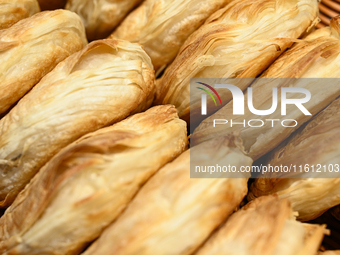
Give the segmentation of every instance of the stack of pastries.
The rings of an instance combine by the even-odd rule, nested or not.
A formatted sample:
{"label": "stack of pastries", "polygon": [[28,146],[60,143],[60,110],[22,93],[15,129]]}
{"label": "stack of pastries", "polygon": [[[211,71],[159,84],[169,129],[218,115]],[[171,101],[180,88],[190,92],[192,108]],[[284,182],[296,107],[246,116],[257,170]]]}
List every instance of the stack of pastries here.
{"label": "stack of pastries", "polygon": [[[340,254],[321,245],[324,235],[332,235],[325,224],[307,223],[329,210],[340,220],[340,175],[336,174],[323,178],[301,174],[292,178],[268,174],[251,181],[252,173],[244,172],[236,177],[230,174],[195,177],[191,175],[191,163],[205,164],[207,159],[220,166],[251,167],[259,161],[265,165],[340,164],[340,82],[320,84],[320,78],[340,78],[340,16],[334,17],[327,28],[315,29],[319,20],[318,0],[44,0],[0,0],[0,255],[222,255],[299,255]],[[289,129],[279,126],[258,129],[237,126],[212,128],[214,120],[233,114],[234,103],[230,91],[217,90],[225,105],[219,109],[212,100],[208,101],[208,115],[202,117],[199,91],[190,91],[190,78],[220,78],[227,79],[246,78],[236,86],[241,90],[256,89],[255,101],[258,108],[269,109],[272,103],[270,88],[301,87],[296,78],[317,78],[304,87],[319,97],[305,104],[313,115],[308,116],[294,112],[286,118],[297,119],[300,125]],[[249,111],[235,120],[256,117]],[[284,78],[294,79],[290,84],[274,82]],[[282,117],[275,113],[269,117],[276,119]]]}

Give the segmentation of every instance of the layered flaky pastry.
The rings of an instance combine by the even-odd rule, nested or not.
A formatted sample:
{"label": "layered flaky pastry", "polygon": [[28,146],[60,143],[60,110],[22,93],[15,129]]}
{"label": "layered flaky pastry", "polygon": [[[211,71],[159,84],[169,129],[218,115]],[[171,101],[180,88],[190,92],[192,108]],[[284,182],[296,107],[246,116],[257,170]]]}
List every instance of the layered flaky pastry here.
{"label": "layered flaky pastry", "polygon": [[89,40],[102,39],[108,36],[112,31],[123,19],[131,10],[135,6],[143,0],[140,0],[76,0],[68,0],[65,8],[72,11],[76,12],[82,19],[84,23],[86,30],[87,35]]}
{"label": "layered flaky pastry", "polygon": [[[252,185],[250,198],[253,196],[259,196],[273,193],[278,194],[280,198],[287,198],[291,201],[293,209],[299,213],[298,219],[303,220],[309,220],[314,219],[333,206],[340,204],[340,164],[339,160],[340,156],[340,97],[322,111],[303,127],[296,132],[286,141],[272,152],[269,157],[267,164],[274,166],[291,166],[289,165],[303,166],[303,171],[309,171],[301,175],[298,168],[298,175],[292,171],[295,177],[312,177],[305,179],[282,179],[288,174],[265,174],[266,178],[256,179]],[[308,169],[304,167],[308,165]]]}
{"label": "layered flaky pastry", "polygon": [[22,20],[6,30],[0,31],[0,96],[0,114],[7,110],[36,84],[45,75],[49,72],[60,62],[72,54],[82,49],[87,43],[84,28],[79,16],[71,12],[63,10],[39,13],[29,18]]}
{"label": "layered flaky pastry", "polygon": [[187,38],[213,13],[233,0],[177,0],[173,1],[169,0],[146,0],[123,21],[114,32],[111,37],[140,43],[151,57],[155,70],[163,69],[167,65],[175,58],[180,48]]}
{"label": "layered flaky pastry", "polygon": [[277,197],[271,196],[260,198],[251,202],[235,213],[227,220],[226,224],[217,231],[204,245],[196,254],[199,255],[263,255],[305,255],[316,254],[318,250],[324,234],[327,233],[325,226],[306,224],[301,223],[295,220],[291,207],[288,200],[279,200]]}
{"label": "layered flaky pastry", "polygon": [[[252,98],[257,109],[270,109],[273,104],[273,93],[272,89],[277,88],[279,92],[283,87],[295,87],[307,89],[310,92],[312,99],[302,105],[313,115],[306,115],[296,107],[292,106],[287,111],[287,115],[281,115],[280,109],[269,115],[258,115],[251,113],[246,106],[245,115],[233,115],[233,100],[214,114],[204,120],[194,132],[193,139],[194,143],[199,143],[212,138],[237,131],[241,131],[241,137],[244,142],[244,146],[246,151],[253,159],[257,159],[276,147],[301,125],[312,117],[333,101],[340,93],[340,85],[337,79],[327,81],[323,78],[333,78],[340,77],[340,17],[331,20],[331,27],[320,29],[309,35],[305,40],[298,43],[291,49],[286,52],[266,70],[260,78],[276,78],[274,79],[259,79],[251,85],[253,92]],[[228,125],[219,125],[213,126],[214,119],[225,119],[231,117],[235,123],[246,120],[257,119],[264,121],[265,125],[259,128],[254,128],[247,125],[236,125],[232,126]],[[274,119],[278,120],[291,119],[298,121],[295,127],[286,128],[277,121],[274,126],[268,119]],[[320,78],[318,79],[296,79],[294,78]],[[278,97],[278,105],[281,105],[281,97]],[[301,93],[300,95],[294,95],[294,98],[303,97]],[[249,93],[245,93],[245,99],[246,101]],[[292,126],[288,121],[286,125]],[[283,79],[281,78],[293,78],[291,79]]]}
{"label": "layered flaky pastry", "polygon": [[37,1],[38,0],[1,0],[0,3],[0,30],[2,29],[6,29],[10,27],[17,22],[23,19],[27,18],[40,11],[39,5]]}
{"label": "layered flaky pastry", "polygon": [[185,150],[188,142],[187,138],[186,123],[178,118],[176,110],[173,106],[157,106],[143,113],[137,114],[112,126],[87,135],[64,149],[48,162],[19,196],[0,220],[0,254],[78,254],[86,244],[100,235],[101,231],[121,213],[143,183],[161,167]]}
{"label": "layered flaky pastry", "polygon": [[[167,68],[157,86],[157,92],[156,103],[161,104],[169,103],[175,105],[181,118],[189,120],[189,112],[192,118],[200,118],[200,105],[194,103],[201,100],[200,90],[192,91],[190,100],[190,78],[255,78],[273,62],[287,47],[291,46],[293,39],[297,38],[311,26],[316,19],[318,12],[317,1],[295,0],[290,1],[278,0],[235,0],[222,9],[213,14],[200,28],[187,39],[173,63]],[[218,91],[224,104],[231,100],[231,93],[224,89]],[[214,104],[211,99],[208,103],[208,110],[212,111]],[[241,89],[245,89],[250,83],[240,84]],[[190,104],[195,104],[195,108],[190,108]]]}
{"label": "layered flaky pastry", "polygon": [[181,255],[192,254],[219,224],[238,207],[247,192],[247,179],[251,174],[244,173],[243,178],[190,178],[190,156],[195,158],[197,164],[203,163],[208,156],[215,163],[221,165],[248,166],[252,165],[252,160],[243,154],[242,149],[238,148],[239,141],[234,137],[229,136],[202,144],[185,152],[175,160],[164,167],[153,177],[143,187],[121,216],[110,226],[104,231],[100,238],[96,241],[85,251],[84,255],[94,254],[99,255],[128,255],[135,254],[144,255],[165,254]]}
{"label": "layered flaky pastry", "polygon": [[66,1],[67,0],[38,0],[39,4],[41,8],[41,10],[48,10],[61,9],[65,7]]}
{"label": "layered flaky pastry", "polygon": [[0,181],[0,207],[8,206],[23,187],[48,160],[61,149],[84,134],[94,131],[104,126],[120,121],[132,113],[144,110],[149,107],[153,99],[154,83],[154,73],[150,59],[141,46],[124,41],[114,40],[103,40],[91,43],[81,51],[74,54],[62,62],[51,72],[42,79],[0,122],[0,172],[2,177]]}

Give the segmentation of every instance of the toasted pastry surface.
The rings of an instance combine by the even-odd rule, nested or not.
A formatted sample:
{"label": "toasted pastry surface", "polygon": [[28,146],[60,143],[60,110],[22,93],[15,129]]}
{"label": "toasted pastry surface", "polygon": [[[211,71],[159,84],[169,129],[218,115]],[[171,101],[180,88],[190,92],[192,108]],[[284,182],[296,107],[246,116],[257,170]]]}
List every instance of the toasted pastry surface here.
{"label": "toasted pastry surface", "polygon": [[205,244],[196,254],[201,255],[215,254],[216,255],[231,255],[235,254],[242,255],[300,255],[316,254],[326,231],[324,226],[308,224],[304,224],[295,220],[289,201],[287,199],[281,200],[276,196],[265,196],[257,199],[249,203],[231,216],[227,221],[225,225],[218,230]]}
{"label": "toasted pastry surface", "polygon": [[[254,160],[264,155],[276,147],[305,122],[309,120],[328,105],[340,95],[340,85],[338,79],[330,80],[324,78],[336,78],[340,77],[340,66],[339,62],[340,58],[340,17],[332,19],[331,27],[317,30],[304,40],[298,43],[279,58],[262,74],[258,80],[254,82],[251,86],[253,93],[252,97],[257,109],[270,109],[273,103],[273,87],[279,91],[284,87],[290,87],[303,88],[309,91],[312,99],[302,105],[313,115],[306,115],[296,107],[292,107],[288,110],[286,115],[282,115],[279,108],[273,113],[269,115],[258,115],[253,113],[247,108],[244,115],[233,115],[233,100],[224,106],[218,111],[204,120],[194,132],[193,139],[196,143],[199,143],[217,136],[239,131],[246,151]],[[242,122],[243,120],[260,119],[266,124],[260,128],[253,128],[247,125],[237,125],[225,127],[225,125],[219,125],[213,128],[213,123],[214,119],[224,119],[228,116],[232,116],[233,122]],[[272,125],[266,119],[274,119],[281,120],[288,119],[297,121],[296,127],[286,128],[277,121],[277,125]],[[281,105],[281,97],[278,97],[278,105]],[[246,100],[249,93],[245,93]]]}
{"label": "toasted pastry surface", "polygon": [[123,19],[131,10],[135,6],[143,0],[76,0],[68,0],[65,8],[69,10],[77,13],[82,19],[85,26],[87,35],[89,40],[103,39],[107,37],[112,31]]}
{"label": "toasted pastry surface", "polygon": [[[270,154],[266,163],[275,166],[281,165],[288,166],[292,164],[298,167],[303,166],[303,170],[309,170],[304,174],[300,174],[300,168],[297,173],[291,172],[290,176],[286,174],[268,174],[264,176],[267,178],[256,179],[251,188],[251,192],[249,198],[273,193],[278,194],[280,198],[287,198],[291,201],[293,209],[299,213],[298,219],[306,221],[313,219],[319,216],[327,210],[332,207],[340,204],[340,176],[339,172],[340,144],[340,98],[332,103],[297,131],[293,135],[274,150]],[[297,177],[291,180],[285,177]],[[313,177],[305,179],[306,175]],[[325,172],[325,170],[332,170],[332,172]]]}
{"label": "toasted pastry surface", "polygon": [[29,17],[40,11],[39,5],[37,1],[38,0],[1,0],[0,3],[0,30],[2,29],[6,29],[10,27],[17,22],[21,20]]}
{"label": "toasted pastry surface", "polygon": [[172,255],[186,255],[191,254],[197,249],[216,227],[224,221],[239,205],[247,192],[247,180],[250,175],[246,173],[240,178],[194,178],[190,178],[190,157],[194,157],[197,164],[203,163],[207,157],[219,165],[250,166],[253,160],[246,156],[238,146],[237,138],[229,136],[207,142],[192,148],[164,167],[145,184],[135,198],[121,216],[110,226],[104,232],[99,239],[92,244],[84,253],[84,255],[94,254],[99,255],[129,255],[133,254],[150,255],[157,254]]}
{"label": "toasted pastry surface", "polygon": [[87,43],[84,28],[79,16],[74,13],[64,10],[53,11],[37,13],[33,16],[18,22],[8,29],[0,31],[0,91],[0,114],[7,110],[23,96],[35,85],[39,82],[41,78],[49,72],[60,62],[72,54],[82,49]]}
{"label": "toasted pastry surface", "polygon": [[233,0],[177,0],[173,1],[167,0],[145,0],[139,7],[126,17],[122,23],[121,23],[110,37],[115,38],[122,39],[140,43],[145,49],[150,56],[154,65],[156,71],[165,67],[174,59],[183,43],[197,28],[201,26],[210,15]]}
{"label": "toasted pastry surface", "polygon": [[186,123],[178,118],[176,110],[173,106],[166,105],[152,108],[143,113],[134,115],[114,125],[86,135],[65,148],[48,162],[25,189],[19,195],[14,203],[0,220],[0,254],[22,254],[79,254],[86,244],[99,236],[102,230],[120,214],[146,180],[165,164],[181,153],[187,148]]}
{"label": "toasted pastry surface", "polygon": [[[301,0],[286,1],[278,0],[236,0],[216,12],[195,32],[186,40],[173,63],[167,68],[157,85],[156,104],[175,104],[181,118],[188,120],[189,113],[197,119],[200,114],[200,104],[191,109],[196,101],[200,101],[201,95],[200,90],[193,90],[190,97],[190,78],[255,78],[263,71],[303,33],[317,21],[318,9],[316,0],[309,1]],[[232,99],[231,93],[224,89],[220,89],[219,92],[224,104]],[[208,100],[208,109],[215,109],[213,101]],[[250,83],[242,84],[241,89],[244,90]]]}
{"label": "toasted pastry surface", "polygon": [[0,122],[0,172],[2,176],[0,180],[0,206],[8,206],[18,193],[50,158],[61,149],[81,136],[85,134],[121,120],[133,113],[147,109],[152,102],[154,89],[154,73],[150,59],[140,46],[126,41],[112,40],[103,40],[91,43],[81,51],[72,55],[62,62],[51,72],[42,79]]}

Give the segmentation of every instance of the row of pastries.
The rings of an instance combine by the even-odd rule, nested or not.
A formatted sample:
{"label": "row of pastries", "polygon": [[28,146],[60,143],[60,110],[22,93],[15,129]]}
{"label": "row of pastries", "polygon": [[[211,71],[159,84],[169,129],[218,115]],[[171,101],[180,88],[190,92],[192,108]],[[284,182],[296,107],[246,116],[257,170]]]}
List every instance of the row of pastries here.
{"label": "row of pastries", "polygon": [[[209,255],[280,255],[339,254],[335,251],[320,252],[320,245],[325,234],[330,234],[325,225],[302,223],[313,219],[340,203],[340,177],[282,179],[277,176],[266,176],[249,183],[250,173],[245,173],[238,178],[190,178],[190,160],[203,161],[208,158],[220,165],[247,166],[266,155],[265,164],[340,164],[340,142],[340,84],[328,84],[320,88],[318,79],[340,77],[340,17],[333,18],[330,26],[313,31],[318,21],[318,0],[188,0],[180,1],[158,0],[98,0],[53,0],[0,0],[0,207],[5,210],[0,219],[0,254],[107,255],[155,255]],[[218,89],[225,106],[217,111],[212,101],[208,101],[209,117],[203,120],[200,115],[199,94],[190,93],[190,79],[194,78],[248,78],[238,85],[243,91],[249,86],[261,92],[255,96],[257,104],[266,109],[271,106],[271,95],[261,89],[288,85],[272,81],[278,78],[319,78],[305,88],[320,97],[307,103],[313,117],[295,113],[288,117],[298,119],[299,126],[287,130],[280,125],[270,129],[232,128],[211,128],[213,119],[232,114],[233,104],[231,94]],[[189,146],[188,133],[190,124],[193,128]],[[267,82],[253,81],[256,77],[267,78]],[[290,86],[300,87],[302,83],[294,82]],[[253,118],[249,111],[246,118]]]}

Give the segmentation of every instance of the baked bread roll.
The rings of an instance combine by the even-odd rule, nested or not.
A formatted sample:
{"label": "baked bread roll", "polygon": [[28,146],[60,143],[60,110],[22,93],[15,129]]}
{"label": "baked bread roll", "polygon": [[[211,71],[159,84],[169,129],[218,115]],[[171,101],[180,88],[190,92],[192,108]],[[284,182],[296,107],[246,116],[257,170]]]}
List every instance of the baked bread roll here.
{"label": "baked bread roll", "polygon": [[127,16],[114,32],[111,37],[140,43],[144,48],[151,58],[156,71],[163,68],[171,62],[176,56],[181,46],[189,36],[193,32],[202,25],[205,20],[213,13],[233,0],[177,0],[173,1],[169,0],[146,0],[135,10]]}
{"label": "baked bread roll", "polygon": [[51,10],[60,9],[64,8],[67,0],[38,0],[40,6],[42,11],[47,10]]}
{"label": "baked bread roll", "polygon": [[[173,63],[167,68],[157,85],[157,91],[156,104],[174,104],[179,112],[179,117],[189,121],[189,113],[193,119],[200,119],[200,104],[190,110],[190,106],[201,99],[200,89],[192,92],[190,101],[190,78],[255,78],[271,64],[287,47],[291,46],[292,42],[313,25],[317,18],[318,12],[317,1],[294,0],[290,1],[272,0],[235,0],[222,9],[216,12],[195,32],[187,39]],[[224,105],[231,100],[231,94],[226,89],[218,90]],[[208,100],[208,111],[216,110],[213,101]],[[250,82],[240,85],[243,91],[249,84]]]}
{"label": "baked bread roll", "polygon": [[[281,198],[287,198],[291,201],[293,209],[299,213],[298,219],[305,221],[316,218],[333,206],[340,204],[340,164],[339,160],[340,156],[340,97],[318,114],[309,122],[295,133],[281,145],[272,152],[269,157],[267,163],[273,166],[285,166],[296,165],[298,169],[296,173],[292,171],[289,175],[286,173],[265,174],[262,179],[256,179],[252,185],[250,198],[273,193],[277,194]],[[308,167],[308,172],[304,173],[300,173],[300,166],[302,166],[304,171],[306,164]],[[324,166],[326,166],[326,170],[333,168],[333,172],[324,172]],[[285,177],[295,177],[290,179],[285,179]]]}
{"label": "baked bread roll", "polygon": [[332,251],[319,252],[318,255],[340,255],[340,250],[330,250]]}
{"label": "baked bread roll", "polygon": [[[340,77],[340,66],[339,62],[340,54],[340,17],[331,20],[331,27],[324,28],[317,30],[304,40],[298,43],[291,49],[286,52],[273,64],[268,68],[260,78],[276,78],[274,79],[259,79],[252,84],[253,94],[252,96],[256,109],[270,109],[273,103],[272,88],[292,87],[305,88],[310,92],[312,99],[302,105],[313,115],[315,115],[334,100],[340,95],[340,87],[337,79],[326,82],[324,78],[333,78]],[[195,143],[199,143],[212,138],[234,132],[239,130],[246,152],[255,160],[275,148],[303,123],[309,120],[312,116],[306,115],[295,107],[294,110],[287,110],[287,114],[282,116],[279,108],[273,114],[260,116],[251,113],[246,106],[244,115],[233,115],[233,100],[217,112],[204,120],[194,132],[191,140]],[[224,119],[228,116],[232,116],[233,122],[241,122],[245,120],[256,119],[263,120],[265,124],[259,128],[253,128],[248,126],[236,125],[232,126],[220,125],[213,126],[214,119]],[[297,123],[296,127],[287,128],[283,126],[278,122],[274,125],[266,119],[294,119]],[[303,80],[294,78],[320,78],[316,79]],[[278,105],[281,105],[281,97],[278,97]],[[245,93],[245,99],[249,95]],[[290,79],[280,79],[282,78],[292,78]]]}
{"label": "baked bread roll", "polygon": [[238,147],[239,142],[235,137],[229,136],[202,144],[185,152],[175,160],[164,167],[146,183],[121,216],[110,226],[104,231],[100,238],[91,245],[83,254],[88,255],[92,254],[101,255],[120,254],[129,255],[134,254],[145,255],[149,254],[176,255],[185,255],[190,254],[198,248],[216,227],[238,207],[247,192],[247,179],[251,175],[245,172],[242,178],[190,178],[190,156],[194,158],[197,164],[203,163],[208,156],[212,161],[220,165],[251,166],[252,160],[244,155]]}
{"label": "baked bread roll", "polygon": [[80,19],[77,14],[64,10],[59,10],[55,11],[38,13],[31,17],[23,20],[17,23],[8,29],[0,31],[0,68],[0,114],[5,112],[17,101],[23,96],[45,75],[49,72],[60,62],[72,54],[82,49],[87,43],[84,28]]}
{"label": "baked bread roll", "polygon": [[271,196],[260,198],[251,202],[235,213],[227,220],[226,224],[215,233],[196,254],[199,255],[261,255],[299,255],[316,254],[326,231],[324,226],[301,223],[295,220],[291,207],[288,200],[279,200],[277,197]]}
{"label": "baked bread roll", "polygon": [[6,29],[10,27],[17,22],[23,19],[27,18],[40,11],[39,5],[37,1],[38,0],[1,0],[0,3],[0,30],[2,29]]}
{"label": "baked bread roll", "polygon": [[152,102],[154,87],[154,71],[149,57],[140,46],[126,41],[112,40],[104,40],[91,43],[81,51],[74,54],[62,62],[51,72],[44,77],[0,122],[0,173],[2,177],[0,181],[0,208],[11,204],[15,197],[43,165],[55,154],[61,149],[81,136],[105,126],[120,121],[132,113],[147,109]]}
{"label": "baked bread roll", "polygon": [[78,0],[68,0],[65,8],[69,10],[77,13],[82,19],[86,29],[87,36],[89,40],[102,39],[107,37],[112,31],[134,7],[142,1],[142,0]]}
{"label": "baked bread roll", "polygon": [[65,148],[48,162],[19,196],[0,220],[0,254],[79,254],[86,244],[96,238],[106,226],[118,217],[141,186],[151,176],[161,167],[185,150],[188,144],[186,127],[186,123],[178,118],[176,110],[172,105],[154,107],[143,113],[137,114],[112,126],[87,135],[74,143]]}

